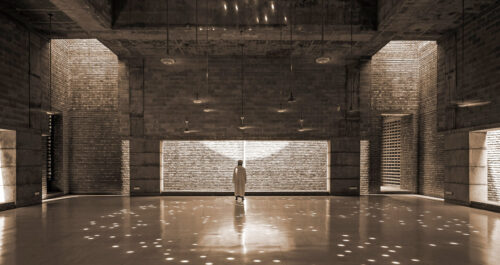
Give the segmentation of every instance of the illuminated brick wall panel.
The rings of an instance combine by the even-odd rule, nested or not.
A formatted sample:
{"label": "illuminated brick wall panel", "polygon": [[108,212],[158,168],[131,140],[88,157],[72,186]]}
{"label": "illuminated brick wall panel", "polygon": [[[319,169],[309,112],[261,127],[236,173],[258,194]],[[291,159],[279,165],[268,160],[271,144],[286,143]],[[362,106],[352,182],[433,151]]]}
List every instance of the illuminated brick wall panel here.
{"label": "illuminated brick wall panel", "polygon": [[[248,189],[252,191],[327,191],[327,175],[326,177],[328,143],[325,141],[289,141],[283,149],[276,153],[269,155],[267,146],[284,142],[278,141],[247,141],[245,148],[246,164],[248,177]],[[256,159],[256,157],[265,157]]]}
{"label": "illuminated brick wall panel", "polygon": [[[407,136],[416,136],[418,132],[419,86],[419,74],[418,43],[410,41],[392,41],[374,55],[369,68],[365,66],[367,73],[361,76],[369,76],[370,80],[361,82],[361,94],[362,119],[361,134],[363,139],[369,140],[369,162],[368,189],[370,193],[378,193],[381,184],[382,146],[382,127],[383,123],[382,114],[408,114],[412,118],[407,125]],[[417,168],[413,166],[417,164],[417,157],[416,138],[409,140],[401,144],[409,146],[401,152],[410,159],[406,161],[407,168],[403,167],[402,172],[410,178],[416,178]],[[407,186],[410,190],[416,190],[416,180]]]}
{"label": "illuminated brick wall panel", "polygon": [[424,42],[419,45],[419,83],[420,97],[419,120],[419,134],[418,153],[419,161],[418,165],[419,183],[419,193],[426,195],[443,198],[444,194],[444,136],[442,132],[438,132],[437,93],[437,44],[434,42]]}
{"label": "illuminated brick wall panel", "polygon": [[121,194],[122,190],[121,167],[121,140],[119,135],[118,102],[118,59],[112,52],[99,42],[95,40],[68,40],[70,76],[71,100],[72,104],[68,112],[70,123],[69,137],[71,142],[70,159],[70,193],[92,193]]}
{"label": "illuminated brick wall panel", "polygon": [[233,170],[239,159],[244,159],[248,177],[247,190],[252,191],[270,192],[277,191],[327,191],[327,159],[328,143],[324,141],[163,141],[162,146],[164,191],[233,191],[232,176]]}
{"label": "illuminated brick wall panel", "polygon": [[488,187],[488,201],[500,202],[500,129],[495,131],[489,131],[486,138],[487,152],[487,159],[488,175],[487,179]]}

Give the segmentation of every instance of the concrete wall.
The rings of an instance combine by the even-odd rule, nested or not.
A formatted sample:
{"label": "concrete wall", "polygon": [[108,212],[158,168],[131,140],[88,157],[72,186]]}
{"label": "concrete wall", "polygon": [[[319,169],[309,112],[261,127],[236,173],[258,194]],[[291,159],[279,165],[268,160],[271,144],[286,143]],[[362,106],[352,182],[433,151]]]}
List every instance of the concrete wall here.
{"label": "concrete wall", "polygon": [[[499,102],[500,94],[498,88],[500,84],[500,77],[496,72],[500,64],[500,57],[495,56],[498,45],[496,39],[500,10],[498,5],[481,16],[469,21],[465,26],[465,32],[464,61],[461,55],[463,34],[459,31],[450,33],[438,41],[438,75],[437,79],[438,95],[437,113],[438,121],[438,130],[444,134],[445,152],[445,197],[446,201],[468,204],[472,201],[485,202],[487,195],[487,174],[485,144],[486,133],[475,131],[498,127],[500,108]],[[459,108],[453,103],[457,100],[487,100],[492,102],[483,106],[464,108]]]}
{"label": "concrete wall", "polygon": [[0,38],[0,51],[2,58],[0,62],[0,111],[0,128],[13,131],[15,142],[10,141],[15,147],[15,173],[8,173],[15,176],[15,181],[6,182],[15,185],[15,200],[16,206],[24,206],[41,202],[42,155],[40,145],[41,141],[40,134],[47,131],[44,114],[40,110],[46,107],[48,102],[47,93],[47,42],[20,24],[0,14],[0,30],[3,34]]}
{"label": "concrete wall", "polygon": [[[438,42],[438,103],[437,107],[438,117],[438,131],[475,128],[491,128],[492,124],[500,124],[500,103],[500,93],[498,89],[500,85],[500,75],[497,74],[500,63],[500,58],[497,54],[498,41],[497,39],[500,16],[500,7],[498,5],[487,13],[468,22],[465,27],[465,39],[464,56],[465,62],[462,62],[462,35],[461,30],[456,31],[441,38]],[[469,108],[456,108],[451,101],[462,99],[469,100],[488,100],[492,103],[484,106]],[[458,70],[455,64],[456,60],[458,64]],[[458,82],[454,81],[458,77]]]}

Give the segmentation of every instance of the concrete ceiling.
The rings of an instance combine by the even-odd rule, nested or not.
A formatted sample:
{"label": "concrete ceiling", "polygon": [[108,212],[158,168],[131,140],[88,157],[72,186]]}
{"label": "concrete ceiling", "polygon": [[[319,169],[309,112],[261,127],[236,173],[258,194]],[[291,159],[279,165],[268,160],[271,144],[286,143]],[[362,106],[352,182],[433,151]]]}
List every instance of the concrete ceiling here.
{"label": "concrete ceiling", "polygon": [[[316,57],[323,52],[333,58],[332,63],[342,63],[350,57],[351,23],[351,5],[352,3],[353,57],[371,56],[390,40],[436,40],[443,34],[458,27],[461,22],[461,0],[351,0],[291,0],[287,1],[253,0],[169,0],[168,7],[169,43],[170,53],[175,56],[184,57],[202,55],[207,51],[213,56],[232,56],[240,53],[239,43],[245,43],[245,54],[256,56],[288,56],[291,51],[294,56]],[[53,27],[54,35],[59,38],[97,38],[121,57],[164,56],[166,48],[167,9],[166,0],[5,0],[0,3],[2,12],[25,23],[43,34],[48,34],[48,12],[53,14]],[[494,5],[498,5],[500,0],[466,0],[466,17],[469,19],[484,12]],[[324,43],[320,40],[324,20]],[[290,43],[290,28],[291,24],[293,28],[293,39]],[[208,42],[205,40],[208,27]],[[238,3],[238,12],[234,5]]]}

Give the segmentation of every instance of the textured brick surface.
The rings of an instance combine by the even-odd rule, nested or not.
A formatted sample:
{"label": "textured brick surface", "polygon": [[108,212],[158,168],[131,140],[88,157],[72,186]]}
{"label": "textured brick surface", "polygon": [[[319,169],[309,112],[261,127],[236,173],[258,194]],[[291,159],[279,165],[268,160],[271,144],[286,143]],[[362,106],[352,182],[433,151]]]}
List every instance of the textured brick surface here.
{"label": "textured brick surface", "polygon": [[488,183],[488,200],[498,202],[500,202],[500,131],[490,131],[487,133],[486,142],[488,151],[487,152],[487,165],[488,175],[487,179]]}
{"label": "textured brick surface", "polygon": [[244,160],[247,171],[247,191],[261,191],[265,192],[280,191],[327,191],[327,164],[328,142],[324,141],[162,141],[164,191],[233,191],[232,176],[233,170],[239,159]]}
{"label": "textured brick surface", "polygon": [[[312,60],[299,59],[295,61],[295,75],[291,78],[286,70],[289,61],[285,59],[270,59],[262,57],[250,57],[245,59],[245,100],[244,105],[245,121],[254,128],[241,132],[238,128],[241,111],[240,62],[239,57],[211,57],[209,73],[210,85],[208,98],[204,80],[206,67],[203,60],[193,62],[189,61],[170,67],[161,64],[157,58],[146,58],[144,70],[141,61],[130,61],[130,122],[132,135],[142,135],[159,136],[177,139],[285,139],[304,139],[317,138],[326,139],[340,134],[341,129],[338,125],[341,115],[336,106],[344,106],[344,67],[314,64]],[[297,102],[291,105],[288,113],[276,113],[281,100],[286,106],[291,81]],[[203,112],[203,104],[197,105],[192,102],[194,95],[199,86],[200,98],[208,100],[208,106],[217,110],[210,113]],[[314,128],[311,132],[297,133],[301,111],[304,121],[304,126]],[[186,117],[190,122],[190,128],[199,132],[187,135],[183,133]],[[280,96],[281,89],[285,90],[284,95]]]}
{"label": "textured brick surface", "polygon": [[[417,172],[415,167],[417,160],[416,135],[418,131],[419,88],[418,84],[419,76],[418,46],[417,42],[405,41],[392,41],[371,58],[370,67],[365,67],[362,73],[360,97],[361,103],[361,134],[363,139],[369,140],[369,156],[369,166],[368,189],[370,193],[378,193],[381,182],[381,147],[383,114],[405,114],[410,116],[404,129],[404,133],[408,136],[402,143],[402,157],[405,157],[401,170],[406,180],[415,179]],[[416,180],[412,180],[405,188],[412,190],[416,190]]]}
{"label": "textured brick surface", "polygon": [[444,134],[437,131],[437,103],[437,44],[434,42],[421,42],[418,47],[419,57],[419,88],[420,92],[419,127],[419,177],[419,193],[437,197],[443,197],[444,173]]}
{"label": "textured brick surface", "polygon": [[[500,64],[500,57],[496,55],[498,51],[498,26],[500,15],[500,4],[485,14],[467,23],[465,27],[465,40],[464,53],[465,67],[462,68],[462,34],[460,29],[455,34],[449,34],[438,41],[438,103],[438,130],[442,131],[463,128],[480,127],[487,128],[496,123],[500,123],[500,103],[500,94],[498,90],[500,83],[500,76],[497,71]],[[488,100],[493,102],[485,106],[469,108],[455,108],[451,101],[462,100]],[[458,87],[456,87],[457,70],[454,63],[458,62]]]}
{"label": "textured brick surface", "polygon": [[69,61],[70,73],[71,106],[69,110],[70,122],[70,139],[71,143],[70,158],[70,192],[75,193],[121,193],[122,188],[121,171],[121,145],[118,128],[118,58],[104,46],[96,40],[68,40],[70,57]]}

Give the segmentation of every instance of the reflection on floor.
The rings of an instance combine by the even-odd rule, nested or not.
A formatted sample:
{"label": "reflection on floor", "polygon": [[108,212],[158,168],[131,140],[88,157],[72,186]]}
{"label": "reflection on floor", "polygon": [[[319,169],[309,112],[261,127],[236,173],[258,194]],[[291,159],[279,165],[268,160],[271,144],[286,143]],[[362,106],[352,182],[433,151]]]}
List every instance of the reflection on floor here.
{"label": "reflection on floor", "polygon": [[500,214],[407,195],[386,196],[336,197],[247,197],[244,203],[234,201],[233,197],[82,197],[52,201],[42,205],[0,212],[0,264],[49,264],[53,265],[106,264],[277,264],[497,264],[500,259]]}

